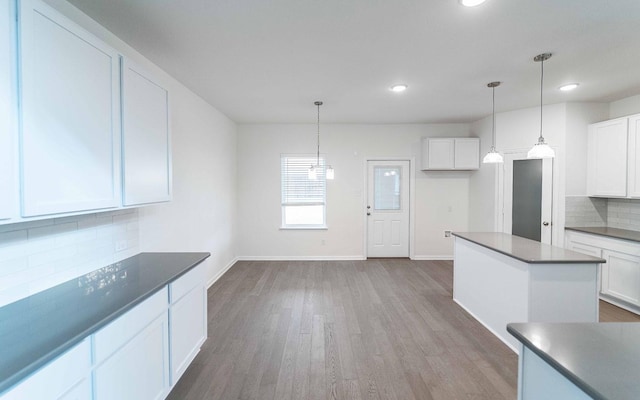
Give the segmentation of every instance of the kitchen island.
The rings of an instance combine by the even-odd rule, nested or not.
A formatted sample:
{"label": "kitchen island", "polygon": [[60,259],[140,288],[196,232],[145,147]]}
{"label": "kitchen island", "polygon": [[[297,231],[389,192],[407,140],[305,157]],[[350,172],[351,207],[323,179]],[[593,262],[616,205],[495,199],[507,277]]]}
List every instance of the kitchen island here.
{"label": "kitchen island", "polygon": [[508,325],[508,331],[522,343],[519,361],[519,377],[518,398],[523,400],[534,399],[560,400],[565,399],[612,399],[625,400],[637,399],[640,393],[640,381],[637,376],[640,369],[640,323],[520,323]]}
{"label": "kitchen island", "polygon": [[504,233],[461,233],[455,232],[453,299],[457,303],[512,349],[518,353],[518,341],[507,332],[506,324],[516,322],[598,322],[598,265],[605,260]]}

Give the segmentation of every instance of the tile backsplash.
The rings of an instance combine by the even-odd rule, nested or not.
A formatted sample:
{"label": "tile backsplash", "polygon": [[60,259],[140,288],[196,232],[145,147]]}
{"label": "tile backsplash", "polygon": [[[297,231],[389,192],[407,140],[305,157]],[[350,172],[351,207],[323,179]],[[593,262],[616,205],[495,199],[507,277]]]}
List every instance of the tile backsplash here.
{"label": "tile backsplash", "polygon": [[592,198],[584,196],[567,196],[565,199],[565,226],[574,227],[588,227],[586,226],[602,227],[607,226],[608,217],[607,206],[607,199],[599,198]]}
{"label": "tile backsplash", "polygon": [[630,199],[608,199],[607,225],[610,227],[631,230],[640,231],[640,200]]}
{"label": "tile backsplash", "polygon": [[583,196],[567,196],[565,200],[565,226],[571,227],[602,226],[638,231],[640,231],[640,200],[636,199],[594,198]]}
{"label": "tile backsplash", "polygon": [[4,305],[77,277],[96,269],[139,253],[138,209],[129,209],[76,216],[4,225],[0,225],[0,306]]}

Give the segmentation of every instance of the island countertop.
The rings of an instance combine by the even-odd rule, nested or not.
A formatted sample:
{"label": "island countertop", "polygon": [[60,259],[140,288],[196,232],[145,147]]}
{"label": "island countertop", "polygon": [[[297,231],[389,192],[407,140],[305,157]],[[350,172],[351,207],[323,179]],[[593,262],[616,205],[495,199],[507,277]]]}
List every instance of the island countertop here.
{"label": "island countertop", "polygon": [[453,232],[452,235],[466,240],[489,249],[529,264],[581,264],[606,263],[604,259],[594,257],[575,252],[506,233],[496,232]]}
{"label": "island countertop", "polygon": [[115,263],[0,308],[0,394],[4,391],[132,308],[190,270],[208,257],[211,253],[142,253]]}
{"label": "island countertop", "polygon": [[513,323],[507,325],[507,330],[525,346],[540,357],[562,375],[594,399],[637,399],[640,394],[640,381],[637,376],[640,369],[640,323]]}
{"label": "island countertop", "polygon": [[640,232],[636,231],[629,230],[609,227],[565,227],[565,230],[569,230],[579,232],[591,234],[600,236],[637,242],[640,242]]}

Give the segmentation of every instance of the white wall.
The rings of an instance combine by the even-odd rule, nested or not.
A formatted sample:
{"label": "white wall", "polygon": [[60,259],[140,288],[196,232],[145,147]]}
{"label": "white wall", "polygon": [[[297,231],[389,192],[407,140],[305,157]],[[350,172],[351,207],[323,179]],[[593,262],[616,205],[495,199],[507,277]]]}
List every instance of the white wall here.
{"label": "white wall", "polygon": [[450,258],[452,254],[452,239],[442,237],[445,229],[463,231],[468,229],[468,178],[473,172],[424,172],[419,170],[420,140],[422,136],[469,136],[469,124],[395,125],[321,125],[321,151],[336,171],[336,179],[327,183],[327,222],[330,229],[322,231],[281,230],[280,154],[311,154],[315,152],[316,125],[240,125],[238,132],[238,255],[248,258],[364,258],[365,200],[365,162],[367,158],[384,157],[413,158],[416,173],[415,192],[415,245],[413,252],[416,258]]}
{"label": "white wall", "polygon": [[618,100],[610,103],[609,110],[609,115],[608,119],[611,119],[634,114],[640,113],[640,95],[636,95]]}
{"label": "white wall", "polygon": [[[480,232],[492,232],[498,230],[497,223],[497,203],[498,195],[497,190],[498,172],[503,164],[480,164],[480,170],[470,176],[469,187],[469,231]],[[474,136],[480,137],[481,141],[481,157],[484,157],[490,149],[492,142],[492,116],[474,122],[471,126],[471,131]],[[496,140],[496,149],[502,153],[501,143]]]}

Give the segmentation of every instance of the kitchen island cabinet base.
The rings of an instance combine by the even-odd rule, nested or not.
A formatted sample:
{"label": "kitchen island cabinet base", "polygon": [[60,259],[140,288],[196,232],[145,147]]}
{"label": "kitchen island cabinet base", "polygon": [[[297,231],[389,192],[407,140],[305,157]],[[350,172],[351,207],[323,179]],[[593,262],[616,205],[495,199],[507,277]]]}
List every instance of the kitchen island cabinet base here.
{"label": "kitchen island cabinet base", "polygon": [[515,352],[519,349],[517,340],[506,332],[506,324],[514,322],[598,322],[598,310],[597,263],[561,262],[528,263],[506,255],[456,236],[454,252],[454,274],[453,299]]}

